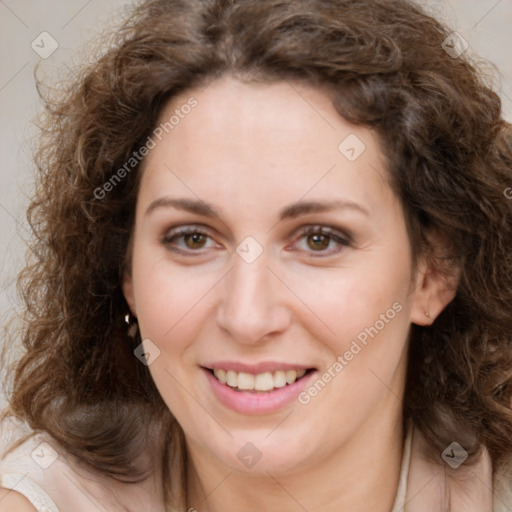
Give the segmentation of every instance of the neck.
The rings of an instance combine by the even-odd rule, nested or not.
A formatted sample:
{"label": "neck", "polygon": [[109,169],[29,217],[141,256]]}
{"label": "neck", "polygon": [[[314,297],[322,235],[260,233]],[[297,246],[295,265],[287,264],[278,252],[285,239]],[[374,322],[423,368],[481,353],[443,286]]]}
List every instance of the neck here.
{"label": "neck", "polygon": [[190,449],[190,463],[187,471],[188,491],[187,507],[195,508],[199,512],[225,512],[229,510],[243,510],[247,512],[266,510],[279,510],[283,512],[295,512],[300,509],[321,512],[359,511],[364,512],[391,512],[394,503],[399,480],[402,459],[404,435],[400,413],[395,421],[383,425],[382,416],[376,421],[371,421],[356,432],[352,438],[324,458],[292,474],[272,475],[268,472],[263,474],[241,473],[223,465],[218,459],[207,457],[199,450]]}

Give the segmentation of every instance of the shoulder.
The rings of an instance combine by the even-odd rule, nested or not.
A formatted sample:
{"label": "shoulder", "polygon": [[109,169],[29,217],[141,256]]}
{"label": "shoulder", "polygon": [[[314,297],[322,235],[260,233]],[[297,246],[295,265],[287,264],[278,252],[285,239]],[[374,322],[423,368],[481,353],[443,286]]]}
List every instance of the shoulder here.
{"label": "shoulder", "polygon": [[25,507],[29,501],[35,504],[36,508],[21,508],[14,505],[0,508],[0,512],[17,510],[21,512],[38,510],[59,511],[90,512],[92,502],[95,510],[103,512],[112,512],[130,509],[135,509],[141,512],[164,512],[163,488],[159,470],[141,483],[124,484],[100,472],[88,467],[80,461],[73,458],[48,435],[44,433],[38,433],[10,450],[4,450],[10,443],[5,443],[5,438],[0,437],[0,449],[4,445],[0,453],[0,488],[15,489],[19,493],[10,492],[10,499],[25,500]]}
{"label": "shoulder", "polygon": [[11,489],[0,488],[0,512],[11,512],[14,510],[17,512],[37,512],[37,511],[28,500],[27,498],[17,492],[10,490]]}
{"label": "shoulder", "polygon": [[49,435],[33,432],[17,423],[9,422],[1,425],[0,431],[2,435],[0,445],[0,488],[2,492],[3,499],[0,503],[0,512],[16,510],[22,512],[56,512],[64,510],[74,510],[78,512],[88,510],[84,507],[70,476],[72,470],[67,457]]}

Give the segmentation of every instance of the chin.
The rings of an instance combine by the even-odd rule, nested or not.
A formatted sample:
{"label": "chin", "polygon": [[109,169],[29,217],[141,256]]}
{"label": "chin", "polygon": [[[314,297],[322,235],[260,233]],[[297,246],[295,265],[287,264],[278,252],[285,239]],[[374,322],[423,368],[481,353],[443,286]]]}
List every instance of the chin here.
{"label": "chin", "polygon": [[303,447],[308,446],[312,451],[311,437],[303,439],[299,436],[283,432],[279,435],[276,431],[269,435],[269,430],[264,432],[252,433],[248,432],[235,435],[228,445],[222,448],[210,445],[209,449],[215,458],[225,466],[230,468],[237,472],[268,477],[268,472],[274,476],[292,474],[311,465],[313,461],[313,454],[306,452]]}

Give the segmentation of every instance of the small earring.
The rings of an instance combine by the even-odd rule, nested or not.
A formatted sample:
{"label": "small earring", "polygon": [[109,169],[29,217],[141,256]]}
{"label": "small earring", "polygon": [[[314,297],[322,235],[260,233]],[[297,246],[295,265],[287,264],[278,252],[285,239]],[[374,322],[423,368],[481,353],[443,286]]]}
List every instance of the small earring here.
{"label": "small earring", "polygon": [[430,317],[430,313],[426,311],[425,310],[425,314],[429,319]]}
{"label": "small earring", "polygon": [[127,333],[130,338],[135,338],[136,334],[138,330],[138,325],[135,318],[132,316],[130,312],[128,312],[125,316],[124,318],[125,322],[128,326],[128,328]]}

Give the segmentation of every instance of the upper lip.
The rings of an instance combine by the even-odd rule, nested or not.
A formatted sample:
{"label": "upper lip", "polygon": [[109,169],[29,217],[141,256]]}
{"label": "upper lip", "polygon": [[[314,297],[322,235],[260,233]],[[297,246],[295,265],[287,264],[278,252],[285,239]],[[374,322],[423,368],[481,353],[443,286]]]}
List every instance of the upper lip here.
{"label": "upper lip", "polygon": [[310,365],[307,365],[269,361],[261,362],[254,364],[250,364],[232,361],[219,361],[202,365],[203,367],[211,370],[220,369],[253,374],[255,375],[267,372],[274,372],[280,370],[299,370],[303,369],[306,370],[314,368]]}

